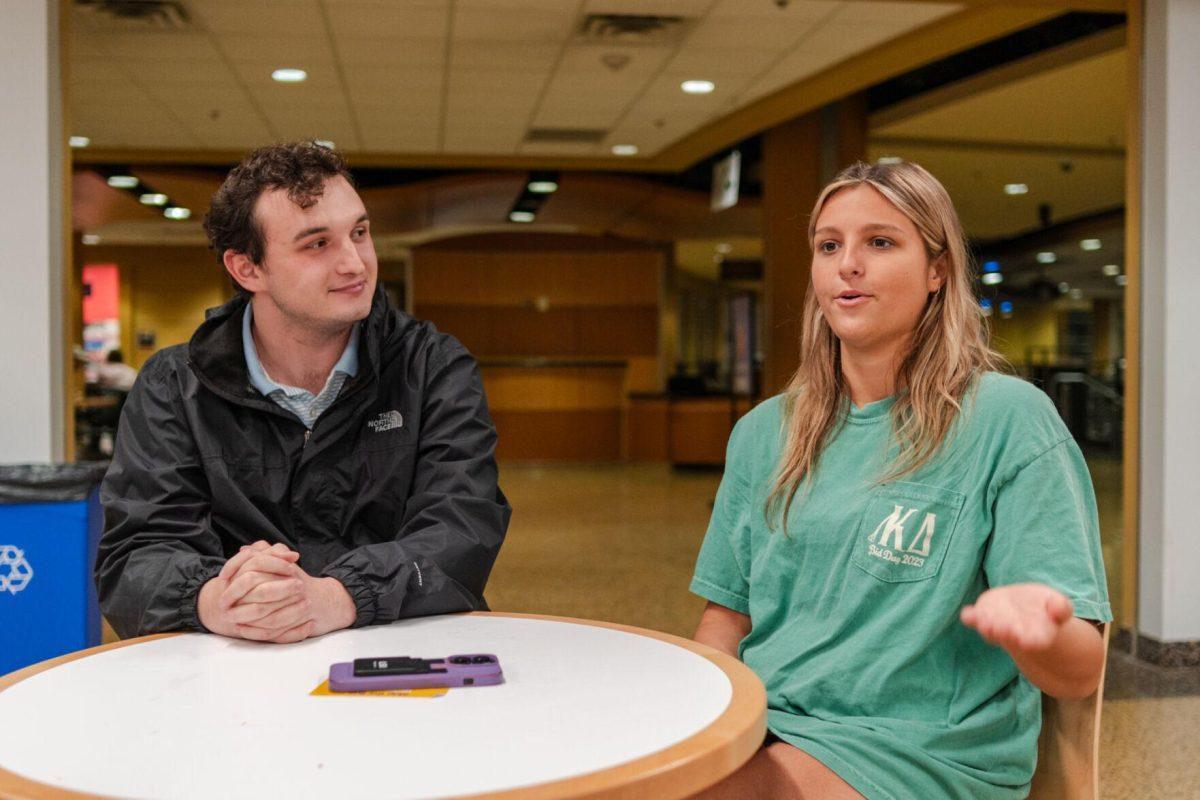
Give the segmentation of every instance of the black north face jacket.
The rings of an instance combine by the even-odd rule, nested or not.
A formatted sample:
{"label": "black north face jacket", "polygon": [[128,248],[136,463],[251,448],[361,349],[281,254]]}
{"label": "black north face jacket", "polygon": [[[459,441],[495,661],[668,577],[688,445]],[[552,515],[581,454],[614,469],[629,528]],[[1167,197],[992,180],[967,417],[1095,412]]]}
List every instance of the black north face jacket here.
{"label": "black north face jacket", "polygon": [[483,589],[505,534],[511,511],[497,484],[496,436],[474,359],[456,339],[391,307],[380,289],[360,334],[358,373],[308,433],[304,424],[251,386],[243,353],[242,322],[246,301],[240,297],[210,312],[189,343],[164,349],[148,360],[124,406],[112,462],[101,488],[105,525],[95,569],[102,612],[121,636],[202,628],[195,609],[199,590],[241,546],[260,539],[283,543],[301,554],[300,566],[310,574],[338,578],[357,604],[356,626],[391,622],[399,618],[486,608]]}

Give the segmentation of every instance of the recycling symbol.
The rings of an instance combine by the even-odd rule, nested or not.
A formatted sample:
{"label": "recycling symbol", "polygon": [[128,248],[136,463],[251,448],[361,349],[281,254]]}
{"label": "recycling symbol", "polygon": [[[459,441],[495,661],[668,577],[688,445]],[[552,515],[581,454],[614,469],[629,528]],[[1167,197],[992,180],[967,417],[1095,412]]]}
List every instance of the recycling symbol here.
{"label": "recycling symbol", "polygon": [[24,589],[32,579],[34,573],[31,565],[26,559],[22,550],[13,545],[0,545],[0,593],[7,591],[14,595]]}

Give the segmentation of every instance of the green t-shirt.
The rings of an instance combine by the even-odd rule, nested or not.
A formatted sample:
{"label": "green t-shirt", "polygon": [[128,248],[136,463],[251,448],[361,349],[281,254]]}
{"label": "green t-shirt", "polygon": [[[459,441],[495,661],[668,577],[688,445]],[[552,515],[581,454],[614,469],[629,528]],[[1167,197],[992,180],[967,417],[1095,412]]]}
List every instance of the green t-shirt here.
{"label": "green t-shirt", "polygon": [[989,372],[977,382],[942,449],[928,465],[898,481],[880,484],[888,458],[894,456],[889,399],[851,410],[792,505],[786,537],[778,524],[770,531],[763,511],[780,458],[784,435],[781,396],[765,401],[739,421],[729,441],[726,468],[690,589],[706,599],[750,616],[753,628],[739,646],[739,657],[764,681],[768,697],[768,727],[776,736],[816,757],[871,800],[1026,797],[1035,763],[1040,720],[1040,692],[1021,675],[1009,655],[960,623],[959,610],[989,587],[1025,582],[1047,583],[1073,601],[1076,617],[1110,621],[1094,494],[1083,457],[1046,395],[1022,380]]}

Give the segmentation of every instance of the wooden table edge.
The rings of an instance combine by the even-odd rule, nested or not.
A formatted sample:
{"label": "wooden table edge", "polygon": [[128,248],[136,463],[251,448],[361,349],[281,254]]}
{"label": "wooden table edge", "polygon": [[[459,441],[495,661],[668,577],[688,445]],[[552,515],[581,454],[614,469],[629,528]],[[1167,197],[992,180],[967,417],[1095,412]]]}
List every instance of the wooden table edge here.
{"label": "wooden table edge", "polygon": [[[558,616],[501,612],[471,612],[463,616],[483,616],[548,621],[605,628],[660,640],[686,649],[712,662],[732,684],[731,702],[724,712],[704,729],[667,748],[596,772],[501,791],[463,796],[460,800],[639,800],[643,798],[683,798],[713,785],[736,770],[752,757],[762,743],[766,730],[766,692],[756,675],[740,661],[713,648],[679,636],[623,624]],[[0,766],[0,798],[7,800],[109,800],[108,796],[77,792],[27,779]],[[116,649],[182,634],[165,633],[127,639],[71,653],[26,667],[0,678],[0,692],[42,672],[70,662]]]}

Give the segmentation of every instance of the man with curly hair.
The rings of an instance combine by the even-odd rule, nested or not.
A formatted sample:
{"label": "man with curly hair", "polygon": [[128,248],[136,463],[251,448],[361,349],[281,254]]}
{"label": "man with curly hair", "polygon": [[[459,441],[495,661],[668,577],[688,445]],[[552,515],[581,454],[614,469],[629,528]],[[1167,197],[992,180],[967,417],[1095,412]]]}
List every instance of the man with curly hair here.
{"label": "man with curly hair", "polygon": [[213,251],[238,290],[234,300],[210,312],[188,344],[166,348],[148,361],[127,401],[111,466],[101,487],[106,521],[95,570],[102,610],[121,636],[189,629],[260,641],[293,642],[351,626],[389,623],[399,618],[486,608],[483,588],[506,531],[511,509],[497,484],[496,438],[475,361],[458,341],[390,306],[378,280],[368,214],[342,158],[330,148],[305,142],[264,146],[232,170],[214,197],[205,225]]}

